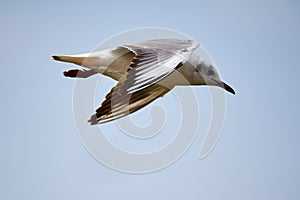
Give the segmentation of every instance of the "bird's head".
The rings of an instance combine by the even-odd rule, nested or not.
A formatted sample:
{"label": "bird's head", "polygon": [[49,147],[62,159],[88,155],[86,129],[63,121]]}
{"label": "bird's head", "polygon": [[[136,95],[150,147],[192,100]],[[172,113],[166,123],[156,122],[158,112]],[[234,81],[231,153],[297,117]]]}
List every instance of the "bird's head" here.
{"label": "bird's head", "polygon": [[198,80],[200,84],[207,85],[216,86],[220,87],[233,94],[235,94],[235,92],[232,87],[229,86],[229,85],[222,81],[218,73],[218,72],[214,66],[208,62],[202,59],[199,59],[197,62],[196,69],[197,73],[196,77]]}

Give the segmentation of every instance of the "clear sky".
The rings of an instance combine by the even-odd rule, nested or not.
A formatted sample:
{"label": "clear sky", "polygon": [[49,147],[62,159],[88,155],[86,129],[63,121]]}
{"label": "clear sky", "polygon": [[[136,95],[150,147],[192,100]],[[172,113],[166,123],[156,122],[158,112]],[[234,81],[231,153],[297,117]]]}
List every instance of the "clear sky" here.
{"label": "clear sky", "polygon": [[[9,1],[0,3],[0,22],[1,28],[0,47],[2,71],[0,82],[1,99],[0,180],[0,199],[144,199],[254,199],[299,199],[300,162],[299,157],[300,148],[299,123],[299,94],[298,83],[300,48],[300,5],[298,1],[163,1],[50,1],[46,2],[34,1]],[[144,27],[159,27],[173,29],[186,34],[200,42],[206,49],[214,60],[224,80],[235,88],[237,95],[227,94],[227,114],[222,136],[212,153],[202,161],[198,159],[199,146],[202,144],[205,128],[199,130],[198,136],[192,146],[179,160],[169,167],[154,173],[135,175],[118,172],[99,163],[86,150],[81,143],[77,134],[73,117],[72,100],[74,81],[63,77],[61,72],[75,66],[53,62],[49,57],[54,54],[67,54],[87,52],[112,35],[131,29]],[[209,121],[209,94],[203,86],[194,90],[198,93],[200,108],[202,107],[201,119],[205,122]],[[101,99],[113,84],[111,80],[105,79],[103,92],[100,85]],[[163,106],[175,100],[169,95],[157,102]],[[111,133],[117,142],[122,137],[115,133]],[[105,128],[109,130],[109,123]]]}

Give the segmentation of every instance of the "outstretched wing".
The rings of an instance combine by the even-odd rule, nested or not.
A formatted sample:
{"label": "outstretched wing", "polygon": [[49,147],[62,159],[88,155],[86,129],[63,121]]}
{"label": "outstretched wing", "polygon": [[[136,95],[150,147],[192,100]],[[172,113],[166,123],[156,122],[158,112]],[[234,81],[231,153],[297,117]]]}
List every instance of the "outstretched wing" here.
{"label": "outstretched wing", "polygon": [[135,54],[135,56],[132,61],[129,70],[128,69],[126,80],[123,85],[121,91],[123,93],[133,93],[143,89],[156,83],[164,78],[186,62],[191,56],[193,52],[199,45],[198,43],[192,40],[165,39],[159,39],[155,40],[150,40],[134,44],[121,46],[127,48]]}
{"label": "outstretched wing", "polygon": [[134,44],[120,46],[126,48],[135,54],[128,69],[126,74],[119,78],[118,84],[107,94],[105,99],[100,108],[97,109],[95,114],[90,118],[89,122],[92,124],[104,123],[124,116],[136,111],[150,103],[157,98],[162,96],[171,89],[163,86],[157,83],[175,70],[189,60],[193,52],[198,46],[199,44],[191,40],[164,39],[150,40]]}
{"label": "outstretched wing", "polygon": [[169,91],[169,89],[157,84],[151,86],[139,91],[135,92],[131,94],[127,93],[120,93],[120,85],[115,86],[106,96],[100,108],[97,109],[95,114],[91,117],[89,121],[92,125],[107,122],[125,116],[138,110],[150,103],[156,99],[162,96]]}

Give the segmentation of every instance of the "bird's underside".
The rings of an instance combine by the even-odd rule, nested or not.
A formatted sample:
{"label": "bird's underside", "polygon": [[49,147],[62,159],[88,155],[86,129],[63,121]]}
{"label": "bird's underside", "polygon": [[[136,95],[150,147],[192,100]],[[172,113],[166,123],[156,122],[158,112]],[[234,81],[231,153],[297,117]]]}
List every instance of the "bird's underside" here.
{"label": "bird's underside", "polygon": [[[68,77],[77,77],[86,78],[97,73],[103,74],[112,78],[118,82],[106,96],[100,107],[95,112],[88,121],[92,124],[97,124],[107,122],[125,116],[138,110],[165,94],[172,89],[175,85],[167,86],[161,85],[161,81],[171,74],[185,62],[187,61],[191,54],[198,44],[191,41],[182,42],[178,40],[173,40],[170,46],[169,41],[164,40],[160,40],[158,44],[156,40],[149,43],[139,43],[132,45],[125,45],[112,50],[106,53],[105,59],[101,59],[101,55],[96,57],[90,56],[89,57],[53,56],[53,59],[61,61],[74,63],[89,68],[89,70],[70,70],[63,73]],[[99,62],[99,58],[102,62],[109,62],[104,67],[95,67],[94,63]],[[169,45],[167,50],[163,48],[165,44]],[[112,57],[111,61],[108,61],[107,57]],[[181,42],[179,45],[175,42]]]}

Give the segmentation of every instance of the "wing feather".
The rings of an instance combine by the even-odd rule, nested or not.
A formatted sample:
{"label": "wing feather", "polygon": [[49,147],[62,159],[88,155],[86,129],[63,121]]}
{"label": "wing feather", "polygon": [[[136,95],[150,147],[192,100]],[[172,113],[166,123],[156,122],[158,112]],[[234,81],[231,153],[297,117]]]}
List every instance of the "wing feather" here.
{"label": "wing feather", "polygon": [[190,40],[162,39],[158,40],[151,40],[134,44],[121,46],[120,48],[127,48],[134,56],[129,53],[127,57],[121,57],[117,63],[122,63],[125,58],[126,63],[132,55],[132,60],[127,72],[122,75],[122,70],[118,75],[118,84],[106,95],[105,99],[102,103],[100,108],[97,109],[95,114],[90,118],[89,122],[92,124],[104,123],[124,116],[134,112],[145,106],[153,101],[157,98],[162,96],[171,89],[163,86],[158,83],[160,81],[186,62],[191,56],[193,52],[199,45],[197,42]]}
{"label": "wing feather", "polygon": [[129,45],[121,46],[127,48],[135,54],[128,71],[126,80],[121,90],[122,93],[132,93],[143,89],[156,83],[174,71],[179,66],[185,63],[191,56],[193,52],[199,45],[197,42],[190,40],[164,39],[160,39],[156,40],[149,40],[147,41]]}
{"label": "wing feather", "polygon": [[140,109],[153,101],[158,98],[162,96],[170,90],[163,86],[156,84],[151,86],[139,91],[135,92],[131,94],[127,93],[124,94],[120,93],[120,86],[116,86],[107,94],[105,99],[101,105],[101,107],[97,109],[95,114],[91,117],[89,121],[92,125],[106,122],[114,120],[134,112]]}

